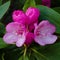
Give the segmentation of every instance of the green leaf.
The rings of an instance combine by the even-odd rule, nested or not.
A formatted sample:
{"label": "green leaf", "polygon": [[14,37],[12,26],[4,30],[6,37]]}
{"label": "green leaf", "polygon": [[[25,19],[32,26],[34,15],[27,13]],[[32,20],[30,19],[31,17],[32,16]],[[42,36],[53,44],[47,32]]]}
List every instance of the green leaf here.
{"label": "green leaf", "polygon": [[29,60],[28,56],[26,55],[24,58],[24,60]]}
{"label": "green leaf", "polygon": [[60,7],[54,7],[53,9],[59,13],[60,13]]}
{"label": "green leaf", "polygon": [[4,35],[5,31],[5,27],[1,22],[0,25],[0,37],[2,37]]}
{"label": "green leaf", "polygon": [[18,60],[29,60],[28,56],[27,55],[25,56],[20,56]]}
{"label": "green leaf", "polygon": [[53,45],[49,46],[43,50],[42,49],[41,53],[46,56],[49,60],[60,60],[60,42],[58,43],[57,43]]}
{"label": "green leaf", "polygon": [[39,55],[35,53],[34,54],[34,55],[36,59],[37,60],[47,60],[43,58]]}
{"label": "green leaf", "polygon": [[8,9],[10,5],[10,1],[9,1],[4,4],[0,6],[0,20],[2,18]]}
{"label": "green leaf", "polygon": [[8,46],[3,40],[4,39],[0,38],[0,49],[4,48]]}
{"label": "green leaf", "polygon": [[5,57],[4,55],[5,59],[6,60],[18,60],[19,58],[20,57],[21,57],[24,51],[23,52],[23,47],[19,47],[19,48],[14,45],[10,45],[6,48]]}
{"label": "green leaf", "polygon": [[20,56],[18,60],[23,60],[23,56]]}
{"label": "green leaf", "polygon": [[25,12],[27,8],[31,6],[32,7],[36,7],[35,2],[35,0],[26,0],[25,4],[24,5],[23,9]]}
{"label": "green leaf", "polygon": [[[35,55],[36,59],[48,60],[47,57],[42,54],[36,50],[32,48],[33,53],[34,51],[34,57]],[[36,57],[39,56],[41,58]]]}
{"label": "green leaf", "polygon": [[[41,49],[38,50],[34,49],[32,54],[33,54],[33,56],[35,56],[36,60],[60,60],[60,42],[59,43],[56,43],[52,45],[45,46],[43,47],[44,49],[41,48]],[[37,48],[38,48],[38,47]],[[40,48],[40,47],[39,48]],[[34,54],[33,53],[34,53]]]}
{"label": "green leaf", "polygon": [[60,33],[60,14],[54,10],[45,6],[39,5],[37,7],[40,11],[41,14],[40,19],[44,20],[48,20],[53,24],[55,25],[57,29],[56,28],[56,33]]}
{"label": "green leaf", "polygon": [[22,57],[24,56],[19,56],[21,57],[17,60],[29,60],[28,56]]}
{"label": "green leaf", "polygon": [[0,0],[0,6],[2,4],[2,0]]}

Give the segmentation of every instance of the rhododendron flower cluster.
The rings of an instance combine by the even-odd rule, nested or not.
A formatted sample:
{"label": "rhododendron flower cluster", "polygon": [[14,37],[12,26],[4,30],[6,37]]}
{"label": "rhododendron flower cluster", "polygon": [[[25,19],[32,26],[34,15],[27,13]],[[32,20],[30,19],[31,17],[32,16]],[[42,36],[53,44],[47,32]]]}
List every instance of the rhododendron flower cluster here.
{"label": "rhododendron flower cluster", "polygon": [[3,38],[4,41],[8,44],[16,44],[17,47],[20,47],[24,45],[24,44],[29,45],[33,42],[35,41],[37,43],[42,46],[45,46],[47,44],[52,44],[57,40],[57,36],[52,34],[56,31],[56,27],[49,22],[50,21],[46,20],[41,21],[38,25],[38,20],[40,13],[40,12],[37,8],[31,7],[30,7],[26,10],[25,14],[23,11],[19,10],[15,10],[12,15],[13,22],[9,23],[6,27],[6,33]]}

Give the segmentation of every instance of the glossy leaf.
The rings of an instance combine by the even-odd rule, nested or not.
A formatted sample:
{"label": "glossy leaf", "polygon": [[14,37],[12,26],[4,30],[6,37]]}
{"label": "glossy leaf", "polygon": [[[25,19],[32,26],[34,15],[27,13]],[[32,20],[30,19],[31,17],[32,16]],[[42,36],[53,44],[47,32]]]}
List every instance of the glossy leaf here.
{"label": "glossy leaf", "polygon": [[21,51],[21,48],[17,48],[15,45],[15,47],[13,46],[9,46],[9,48],[7,47],[6,51],[8,52],[5,52],[5,60],[18,60],[19,58],[19,56],[20,58],[22,54],[21,53],[22,49]]}
{"label": "glossy leaf", "polygon": [[18,60],[23,60],[23,56],[20,56]]}
{"label": "glossy leaf", "polygon": [[5,27],[1,22],[0,25],[0,37],[2,37],[4,35],[5,31]]}
{"label": "glossy leaf", "polygon": [[49,46],[42,51],[43,55],[44,55],[50,60],[60,60],[60,42],[58,43],[57,43],[53,45]]}
{"label": "glossy leaf", "polygon": [[2,0],[0,0],[0,5],[2,5]]}
{"label": "glossy leaf", "polygon": [[53,24],[55,25],[57,29],[56,28],[56,33],[60,33],[60,14],[54,10],[45,6],[39,5],[37,7],[40,11],[41,14],[40,19],[43,20],[48,20]]}
{"label": "glossy leaf", "polygon": [[23,9],[25,12],[27,8],[31,6],[31,7],[35,7],[35,0],[26,0],[25,4],[24,5]]}
{"label": "glossy leaf", "polygon": [[28,56],[26,55],[24,59],[25,60],[29,60]]}
{"label": "glossy leaf", "polygon": [[[34,56],[35,56],[37,60],[40,59],[44,60],[48,60],[48,58],[47,57],[36,50],[34,49],[31,50],[34,52]],[[38,57],[39,55],[39,59]]]}
{"label": "glossy leaf", "polygon": [[37,60],[47,60],[43,58],[39,55],[35,53],[34,54],[34,55],[36,59]]}
{"label": "glossy leaf", "polygon": [[28,56],[26,55],[25,57],[21,56],[20,57],[18,60],[29,60]]}
{"label": "glossy leaf", "polygon": [[[36,60],[40,60],[38,59],[43,60],[60,60],[60,42],[58,43],[56,43],[52,45],[45,46],[38,50],[32,51],[35,53],[33,55],[35,56]],[[38,48],[37,47],[37,49],[38,49]],[[44,48],[44,49],[43,50],[43,48]]]}
{"label": "glossy leaf", "polygon": [[10,5],[10,1],[9,1],[4,4],[0,6],[0,20],[2,18],[8,9]]}
{"label": "glossy leaf", "polygon": [[60,13],[60,7],[54,7],[53,9],[59,13]]}
{"label": "glossy leaf", "polygon": [[0,38],[0,49],[4,48],[8,46],[3,40],[4,39]]}

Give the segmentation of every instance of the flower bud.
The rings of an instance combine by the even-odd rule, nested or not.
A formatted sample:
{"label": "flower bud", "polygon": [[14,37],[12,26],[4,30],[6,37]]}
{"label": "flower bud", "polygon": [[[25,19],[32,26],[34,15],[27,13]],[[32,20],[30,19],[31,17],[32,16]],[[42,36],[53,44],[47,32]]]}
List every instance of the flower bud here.
{"label": "flower bud", "polygon": [[26,37],[26,38],[25,44],[28,45],[29,45],[33,42],[34,38],[34,34],[29,32]]}
{"label": "flower bud", "polygon": [[38,9],[33,7],[29,7],[26,12],[26,14],[29,18],[29,24],[34,23],[37,21],[40,14],[39,10]]}
{"label": "flower bud", "polygon": [[24,13],[24,12],[19,10],[15,10],[12,15],[13,21],[23,23],[23,24],[27,23],[28,18],[27,17]]}

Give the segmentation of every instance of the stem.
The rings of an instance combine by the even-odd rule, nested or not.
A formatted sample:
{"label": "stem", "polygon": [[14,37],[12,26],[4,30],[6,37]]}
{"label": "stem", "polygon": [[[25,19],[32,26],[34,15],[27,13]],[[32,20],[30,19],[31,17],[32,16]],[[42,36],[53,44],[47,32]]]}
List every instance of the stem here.
{"label": "stem", "polygon": [[48,59],[43,55],[39,52],[32,48],[31,48],[33,52],[37,53],[38,54],[42,57],[47,60],[50,60]]}
{"label": "stem", "polygon": [[29,58],[31,55],[31,49],[30,51]]}
{"label": "stem", "polygon": [[24,59],[26,54],[27,48],[27,47],[24,43],[25,50],[24,48],[24,55],[23,53]]}
{"label": "stem", "polygon": [[2,60],[4,60],[4,52],[2,55]]}

